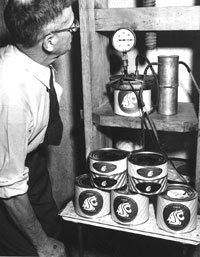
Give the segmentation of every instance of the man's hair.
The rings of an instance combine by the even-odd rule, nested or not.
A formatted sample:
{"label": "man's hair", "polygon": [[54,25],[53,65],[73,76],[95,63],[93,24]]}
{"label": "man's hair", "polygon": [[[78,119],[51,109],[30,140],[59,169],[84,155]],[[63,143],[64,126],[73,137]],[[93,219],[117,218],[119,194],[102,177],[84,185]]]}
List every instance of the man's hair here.
{"label": "man's hair", "polygon": [[32,47],[37,43],[39,38],[43,35],[45,27],[46,26],[53,21],[60,15],[62,14],[63,10],[68,7],[72,4],[72,0],[9,0],[5,8],[4,13],[4,18],[7,28],[10,33],[13,40],[15,44],[21,44],[25,47]]}

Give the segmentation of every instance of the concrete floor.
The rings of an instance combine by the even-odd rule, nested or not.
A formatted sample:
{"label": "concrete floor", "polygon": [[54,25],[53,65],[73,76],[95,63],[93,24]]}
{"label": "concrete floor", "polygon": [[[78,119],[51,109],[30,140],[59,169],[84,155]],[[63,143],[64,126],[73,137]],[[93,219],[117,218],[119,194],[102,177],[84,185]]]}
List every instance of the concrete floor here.
{"label": "concrete floor", "polygon": [[[194,248],[190,246],[185,246],[179,243],[174,242],[170,241],[152,238],[150,237],[131,234],[94,227],[84,225],[83,228],[84,250],[84,257],[194,257],[193,252]],[[65,221],[63,226],[64,230],[64,240],[66,244],[68,251],[68,257],[79,257],[78,238],[78,232],[76,224],[71,223]]]}

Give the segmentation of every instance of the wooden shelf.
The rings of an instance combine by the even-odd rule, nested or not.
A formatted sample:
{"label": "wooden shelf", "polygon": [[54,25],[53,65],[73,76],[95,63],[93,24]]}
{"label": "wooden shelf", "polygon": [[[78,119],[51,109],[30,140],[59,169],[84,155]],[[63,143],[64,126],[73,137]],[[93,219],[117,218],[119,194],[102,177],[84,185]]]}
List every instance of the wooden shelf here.
{"label": "wooden shelf", "polygon": [[[191,103],[178,103],[178,114],[170,116],[159,115],[156,110],[151,114],[151,118],[152,118],[158,131],[186,132],[197,131],[198,129],[198,121],[193,104]],[[100,108],[94,111],[92,115],[93,123],[96,125],[114,127],[136,128],[139,129],[141,128],[141,117],[132,117],[122,116],[114,114],[111,105],[108,103]]]}
{"label": "wooden shelf", "polygon": [[153,237],[167,240],[174,241],[186,244],[196,245],[200,244],[200,233],[199,235],[200,227],[200,217],[198,214],[198,223],[197,227],[194,231],[187,233],[172,233],[159,229],[156,223],[155,212],[153,205],[154,204],[150,204],[149,209],[149,219],[145,223],[138,225],[124,225],[116,223],[112,220],[110,215],[107,215],[101,218],[88,219],[80,216],[76,214],[74,208],[72,201],[67,204],[67,206],[61,211],[60,215],[64,220],[69,221],[76,223],[84,224],[99,227],[116,230],[130,233]]}
{"label": "wooden shelf", "polygon": [[[114,114],[112,106],[109,102],[110,100],[105,87],[110,80],[110,56],[109,54],[110,40],[109,36],[111,32],[122,27],[129,27],[136,31],[155,31],[159,34],[159,31],[183,31],[189,31],[192,33],[196,31],[200,32],[200,5],[191,6],[151,7],[123,8],[109,8],[107,0],[79,0],[79,11],[82,73],[83,97],[84,122],[85,142],[85,155],[87,159],[91,151],[99,148],[108,147],[112,147],[113,143],[110,128],[120,127],[125,128],[141,129],[141,118],[122,116]],[[149,115],[153,120],[158,131],[175,132],[196,132],[197,136],[195,140],[194,149],[196,150],[195,173],[195,188],[198,192],[200,196],[200,124],[194,107],[192,103],[178,103],[178,114],[170,116],[159,115],[156,111]]]}
{"label": "wooden shelf", "polygon": [[96,31],[114,31],[121,27],[132,27],[136,31],[185,31],[189,31],[200,30],[200,6],[170,6],[168,7],[159,7],[125,8],[111,8],[95,9],[95,15]]}

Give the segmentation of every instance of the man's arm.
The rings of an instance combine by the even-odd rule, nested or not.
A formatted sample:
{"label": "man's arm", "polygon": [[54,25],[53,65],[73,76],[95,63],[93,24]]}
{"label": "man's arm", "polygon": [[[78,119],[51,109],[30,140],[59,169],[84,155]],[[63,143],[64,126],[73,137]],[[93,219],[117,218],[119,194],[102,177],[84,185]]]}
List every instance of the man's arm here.
{"label": "man's arm", "polygon": [[24,232],[27,237],[29,237],[30,240],[37,251],[39,256],[42,257],[52,256],[57,257],[65,257],[66,255],[65,254],[64,245],[60,242],[52,238],[48,237],[44,231],[43,230],[33,210],[28,197],[27,194],[22,194],[24,195],[19,195],[8,199],[4,199],[3,201],[9,214],[16,224],[20,230]]}

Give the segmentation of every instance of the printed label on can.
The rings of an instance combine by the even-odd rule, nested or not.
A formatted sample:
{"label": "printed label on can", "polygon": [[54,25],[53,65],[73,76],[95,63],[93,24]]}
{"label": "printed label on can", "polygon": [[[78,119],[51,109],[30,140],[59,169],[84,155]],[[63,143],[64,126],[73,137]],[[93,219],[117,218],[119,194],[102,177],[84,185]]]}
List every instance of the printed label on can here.
{"label": "printed label on can", "polygon": [[103,206],[103,198],[102,196],[99,192],[91,190],[87,190],[82,192],[81,193],[79,196],[79,205],[82,212],[90,216],[92,216],[98,214],[101,210]]}
{"label": "printed label on can", "polygon": [[153,167],[144,167],[146,168],[141,168],[137,170],[137,173],[141,176],[147,178],[153,178],[157,177],[162,173],[162,169],[161,168]]}
{"label": "printed label on can", "polygon": [[163,218],[166,225],[171,229],[175,231],[183,230],[189,223],[190,221],[190,211],[188,207],[182,204],[176,203],[172,203],[174,204],[170,204],[165,207],[163,213]]}
{"label": "printed label on can", "polygon": [[113,179],[114,178],[104,177],[95,177],[93,180],[93,181],[97,187],[101,187],[107,189],[105,188],[110,188],[117,184],[117,180]]}
{"label": "printed label on can", "polygon": [[136,186],[139,191],[145,193],[156,193],[159,189],[160,191],[161,185],[162,184],[156,183],[144,182],[142,183],[138,183]]}
{"label": "printed label on can", "polygon": [[114,206],[114,212],[119,221],[124,222],[130,222],[133,220],[134,220],[138,213],[138,207],[136,202],[132,199],[128,197],[124,196],[119,196],[114,199],[113,208]]}
{"label": "printed label on can", "polygon": [[127,113],[131,114],[129,113],[134,113],[138,112],[138,103],[137,98],[135,93],[130,91],[120,91],[118,96],[118,100],[119,106],[123,112]]}
{"label": "printed label on can", "polygon": [[93,164],[94,169],[100,172],[106,173],[114,171],[117,167],[117,166],[111,163],[99,162],[97,162]]}

